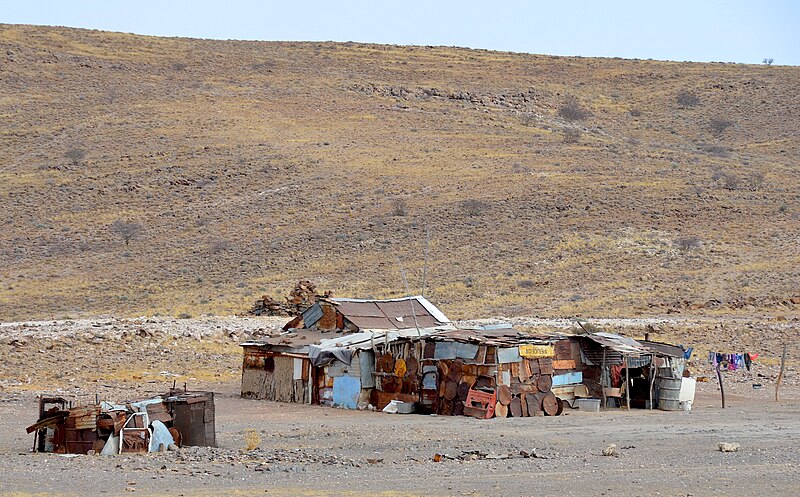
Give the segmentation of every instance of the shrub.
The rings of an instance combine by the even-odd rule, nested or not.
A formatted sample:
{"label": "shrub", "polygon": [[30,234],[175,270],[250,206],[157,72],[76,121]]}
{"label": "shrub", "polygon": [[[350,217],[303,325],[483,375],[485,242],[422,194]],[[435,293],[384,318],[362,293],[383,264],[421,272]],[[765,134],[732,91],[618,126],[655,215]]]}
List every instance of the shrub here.
{"label": "shrub", "polygon": [[700,247],[702,243],[698,237],[692,236],[683,236],[675,239],[673,243],[676,247],[683,251],[691,250]]}
{"label": "shrub", "polygon": [[208,249],[211,254],[217,254],[225,251],[229,249],[231,245],[231,241],[224,239],[215,239],[208,242]]}
{"label": "shrub", "polygon": [[730,120],[718,117],[716,117],[709,120],[709,127],[712,132],[717,135],[721,134],[726,130],[735,124]]}
{"label": "shrub", "polygon": [[629,112],[630,115],[634,117],[639,117],[643,114],[642,113],[639,109],[630,109]]}
{"label": "shrub", "polygon": [[406,200],[401,198],[397,198],[392,200],[391,205],[391,216],[406,216],[408,213],[408,205]]}
{"label": "shrub", "polygon": [[765,177],[764,172],[756,171],[751,173],[748,179],[752,190],[757,191],[761,190],[763,188]]}
{"label": "shrub", "polygon": [[583,107],[575,97],[568,97],[558,109],[558,115],[563,118],[569,121],[579,121],[584,120],[591,116],[591,112]]}
{"label": "shrub", "polygon": [[699,97],[695,94],[686,90],[681,90],[676,96],[677,103],[683,107],[693,107],[699,105],[700,101]]}
{"label": "shrub", "polygon": [[762,62],[766,65],[769,66],[774,62],[774,59],[772,58],[764,58]]}
{"label": "shrub", "polygon": [[77,148],[71,148],[65,153],[65,157],[71,161],[74,166],[79,166],[81,162],[85,157],[87,153],[83,149]]}
{"label": "shrub", "polygon": [[563,131],[563,142],[572,144],[580,142],[581,133],[580,129],[572,128],[565,128]]}
{"label": "shrub", "polygon": [[141,224],[133,222],[129,222],[121,219],[117,219],[111,224],[110,229],[111,232],[119,237],[125,244],[127,246],[131,240],[137,239],[141,235],[143,228]]}
{"label": "shrub", "polygon": [[254,429],[249,429],[244,432],[245,451],[252,451],[258,448],[261,442],[261,438],[258,432]]}
{"label": "shrub", "polygon": [[535,285],[534,281],[533,281],[529,279],[525,279],[518,282],[517,285],[521,288],[529,289],[534,287]]}
{"label": "shrub", "polygon": [[723,188],[729,190],[735,190],[739,188],[740,184],[740,180],[738,176],[733,173],[726,172],[720,171],[715,171],[712,176],[712,180]]}
{"label": "shrub", "polygon": [[476,216],[481,215],[488,209],[489,205],[482,201],[474,199],[469,199],[461,202],[460,206],[462,211],[468,215],[472,217]]}

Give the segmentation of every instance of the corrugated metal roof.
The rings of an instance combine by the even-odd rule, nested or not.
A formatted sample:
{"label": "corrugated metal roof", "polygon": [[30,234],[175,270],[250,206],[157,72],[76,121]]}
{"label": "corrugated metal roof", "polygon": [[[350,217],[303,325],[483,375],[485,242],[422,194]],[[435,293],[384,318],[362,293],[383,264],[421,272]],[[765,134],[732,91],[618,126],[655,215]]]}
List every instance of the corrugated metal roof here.
{"label": "corrugated metal roof", "polygon": [[524,332],[511,328],[506,327],[497,329],[460,329],[440,332],[430,337],[432,340],[443,341],[456,341],[509,347],[521,344],[548,344],[565,337],[561,335],[536,335]]}
{"label": "corrugated metal roof", "polygon": [[[362,330],[389,330],[415,327],[426,328],[449,324],[450,320],[425,298],[420,296],[414,296],[397,299],[377,300],[334,298],[330,299],[340,313],[348,320]],[[322,316],[321,305],[317,303],[303,313],[305,327],[312,328]]]}
{"label": "corrugated metal roof", "polygon": [[645,346],[633,339],[612,333],[601,332],[582,335],[601,345],[609,348],[622,354],[631,355],[647,354],[652,353]]}
{"label": "corrugated metal roof", "polygon": [[[417,317],[427,315],[432,316],[434,320],[440,323],[450,323],[451,321],[434,305],[424,297],[420,296],[410,296],[394,299],[361,299],[339,298],[331,298],[330,300],[339,306],[340,310],[345,316],[349,316],[348,311],[353,315],[368,316],[377,316],[371,313],[370,306],[361,309],[357,306],[346,306],[347,312],[341,308],[343,304],[372,304],[380,309],[381,314],[389,318],[393,318],[399,316],[411,316],[416,313]],[[411,310],[411,301],[414,301],[413,314]]]}
{"label": "corrugated metal roof", "polygon": [[673,357],[684,358],[684,351],[680,347],[673,345],[660,342],[646,341],[641,341],[642,345],[649,349],[653,352],[659,355]]}
{"label": "corrugated metal roof", "polygon": [[348,318],[352,316],[365,317],[372,317],[385,318],[386,316],[383,311],[379,308],[378,304],[374,302],[338,302],[334,300],[338,311]]}

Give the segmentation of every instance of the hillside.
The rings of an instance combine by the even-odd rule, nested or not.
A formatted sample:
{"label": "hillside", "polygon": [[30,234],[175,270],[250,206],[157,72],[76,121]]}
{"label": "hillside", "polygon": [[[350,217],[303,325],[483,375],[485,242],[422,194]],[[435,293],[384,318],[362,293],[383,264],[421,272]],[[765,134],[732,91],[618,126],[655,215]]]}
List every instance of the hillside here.
{"label": "hillside", "polygon": [[427,232],[430,238],[427,295],[453,318],[499,315],[584,316],[646,316],[673,313],[796,316],[800,315],[800,68],[557,57],[439,47],[404,47],[360,44],[217,41],[152,37],[62,28],[0,25],[0,278],[0,320],[49,319],[98,315],[197,315],[242,312],[261,294],[284,295],[298,279],[309,279],[340,296],[392,297],[405,292],[400,266],[415,293],[420,286]]}

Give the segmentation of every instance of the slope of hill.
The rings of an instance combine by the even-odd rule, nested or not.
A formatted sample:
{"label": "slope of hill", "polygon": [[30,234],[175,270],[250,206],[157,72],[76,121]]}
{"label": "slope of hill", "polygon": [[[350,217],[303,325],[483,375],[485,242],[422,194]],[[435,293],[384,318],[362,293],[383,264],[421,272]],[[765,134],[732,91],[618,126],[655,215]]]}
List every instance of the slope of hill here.
{"label": "slope of hill", "polygon": [[0,25],[0,319],[60,318],[65,316],[226,313],[243,311],[260,294],[284,295],[297,279],[308,278],[341,296],[390,297],[405,293],[401,266],[414,292],[420,287],[426,238],[430,239],[426,294],[454,318],[501,314],[612,316],[682,313],[737,313],[797,316],[800,309],[800,98],[799,68],[556,57],[438,47],[405,47],[342,43],[277,43],[160,38],[62,28]]}

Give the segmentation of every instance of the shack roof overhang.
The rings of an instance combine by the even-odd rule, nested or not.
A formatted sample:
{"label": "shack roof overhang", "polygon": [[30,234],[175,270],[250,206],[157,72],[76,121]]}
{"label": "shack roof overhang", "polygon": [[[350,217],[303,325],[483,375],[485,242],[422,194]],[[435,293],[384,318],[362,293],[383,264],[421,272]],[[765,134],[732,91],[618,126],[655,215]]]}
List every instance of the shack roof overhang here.
{"label": "shack roof overhang", "polygon": [[654,352],[649,349],[639,342],[633,339],[616,334],[604,332],[598,332],[578,335],[589,339],[602,346],[627,356],[636,356],[653,354]]}
{"label": "shack roof overhang", "polygon": [[450,329],[451,325],[432,328],[408,328],[397,330],[369,330],[347,334],[327,333],[311,330],[298,330],[292,333],[285,333],[260,341],[249,341],[239,344],[244,348],[254,347],[275,352],[307,354],[313,361],[313,357],[336,350],[350,351],[342,356],[352,356],[352,351],[370,349],[379,344],[393,343],[400,340],[424,337]]}

